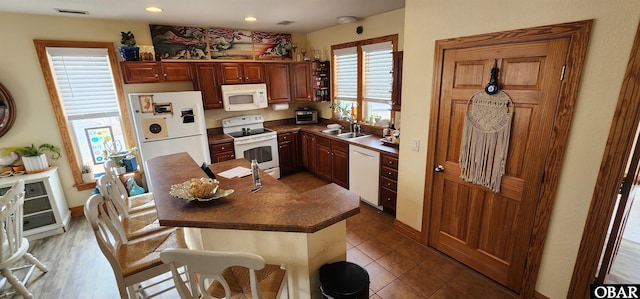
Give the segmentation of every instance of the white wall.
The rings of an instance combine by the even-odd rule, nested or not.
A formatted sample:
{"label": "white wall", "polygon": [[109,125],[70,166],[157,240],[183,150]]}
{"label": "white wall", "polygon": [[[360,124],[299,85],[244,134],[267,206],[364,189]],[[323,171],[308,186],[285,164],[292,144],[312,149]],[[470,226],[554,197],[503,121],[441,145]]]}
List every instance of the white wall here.
{"label": "white wall", "polygon": [[634,0],[605,1],[587,0],[546,0],[524,1],[502,0],[475,1],[467,0],[442,1],[407,0],[405,9],[403,97],[402,101],[403,125],[402,135],[404,140],[419,138],[424,146],[417,152],[411,151],[409,143],[401,143],[400,150],[397,219],[421,231],[425,172],[433,167],[426,164],[426,146],[428,129],[434,65],[434,45],[436,40],[590,19],[595,19],[585,65],[561,176],[551,218],[550,229],[544,250],[541,268],[536,290],[551,298],[564,298],[568,289],[583,229],[600,163],[631,47],[640,18],[640,4]]}

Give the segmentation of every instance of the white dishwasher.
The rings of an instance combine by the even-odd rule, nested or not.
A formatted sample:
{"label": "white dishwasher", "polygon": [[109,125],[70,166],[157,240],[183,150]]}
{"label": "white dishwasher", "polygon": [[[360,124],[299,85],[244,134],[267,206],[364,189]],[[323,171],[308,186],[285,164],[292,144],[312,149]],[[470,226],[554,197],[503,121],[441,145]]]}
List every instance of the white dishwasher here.
{"label": "white dishwasher", "polygon": [[379,186],[380,156],[379,152],[350,144],[349,147],[349,190],[359,195],[362,200],[379,209],[383,209],[379,204]]}

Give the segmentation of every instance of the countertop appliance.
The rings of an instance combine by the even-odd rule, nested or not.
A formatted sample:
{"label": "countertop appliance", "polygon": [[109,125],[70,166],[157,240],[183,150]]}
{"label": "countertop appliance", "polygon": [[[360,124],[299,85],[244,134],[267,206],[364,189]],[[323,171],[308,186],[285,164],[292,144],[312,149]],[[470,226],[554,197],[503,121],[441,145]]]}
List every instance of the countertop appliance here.
{"label": "countertop appliance", "polygon": [[380,156],[379,152],[350,144],[349,147],[349,190],[359,195],[362,200],[371,205],[381,210],[382,208],[379,203],[379,184],[380,162]]}
{"label": "countertop appliance", "polygon": [[268,107],[266,84],[236,84],[234,85],[222,85],[221,88],[224,111],[240,111],[260,109]]}
{"label": "countertop appliance", "polygon": [[317,124],[318,122],[318,111],[314,110],[299,110],[295,111],[295,118],[296,124]]}
{"label": "countertop appliance", "polygon": [[279,158],[278,153],[277,132],[263,127],[264,119],[262,115],[246,115],[242,116],[237,116],[226,118],[222,120],[223,133],[233,138],[234,142],[235,158],[244,158],[249,161],[256,159],[260,168],[275,178],[280,178]]}
{"label": "countertop appliance", "polygon": [[[187,152],[198,163],[211,163],[202,100],[200,91],[186,91],[184,92],[147,93],[139,93],[129,94],[129,107],[133,119],[140,157],[143,162],[155,157],[174,153]],[[146,174],[148,171],[146,163],[142,163]],[[150,192],[153,187],[147,184]]]}

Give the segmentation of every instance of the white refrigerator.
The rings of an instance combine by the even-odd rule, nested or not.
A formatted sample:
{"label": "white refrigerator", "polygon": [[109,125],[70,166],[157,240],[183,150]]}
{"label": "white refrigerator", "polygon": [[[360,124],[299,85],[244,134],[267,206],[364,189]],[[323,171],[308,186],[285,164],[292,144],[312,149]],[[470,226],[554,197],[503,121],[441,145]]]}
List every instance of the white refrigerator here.
{"label": "white refrigerator", "polygon": [[[144,168],[145,176],[149,175],[146,161],[155,157],[174,153],[187,152],[199,164],[204,162],[211,164],[202,100],[200,91],[186,91],[184,92],[142,93],[129,94],[128,104],[134,125],[139,153],[139,157]],[[147,179],[148,190],[152,192],[153,188]]]}

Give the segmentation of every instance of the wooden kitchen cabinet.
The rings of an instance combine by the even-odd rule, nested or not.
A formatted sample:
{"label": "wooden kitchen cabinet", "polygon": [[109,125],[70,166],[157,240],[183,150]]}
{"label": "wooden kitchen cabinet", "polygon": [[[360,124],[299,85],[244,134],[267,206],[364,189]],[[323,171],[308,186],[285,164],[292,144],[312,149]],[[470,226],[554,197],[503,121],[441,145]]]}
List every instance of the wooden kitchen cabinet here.
{"label": "wooden kitchen cabinet", "polygon": [[235,155],[233,142],[224,142],[226,143],[214,144],[210,145],[210,152],[211,162],[214,163],[235,159]]}
{"label": "wooden kitchen cabinet", "polygon": [[335,183],[343,187],[348,188],[349,184],[349,162],[348,143],[335,140],[319,136],[316,136],[317,150],[317,175],[322,178]]}
{"label": "wooden kitchen cabinet", "polygon": [[301,135],[301,162],[302,166],[312,173],[317,175],[317,154],[316,135],[312,133],[302,132]]}
{"label": "wooden kitchen cabinet", "polygon": [[286,175],[294,172],[299,169],[300,163],[300,136],[299,132],[290,132],[278,134],[278,141],[280,169],[282,175]]}
{"label": "wooden kitchen cabinet", "polygon": [[264,67],[264,63],[235,63],[230,62],[226,63],[220,63],[221,80],[221,84],[238,84],[261,83],[265,83]]}
{"label": "wooden kitchen cabinet", "polygon": [[218,109],[223,108],[223,104],[219,81],[217,74],[218,74],[218,63],[208,63],[194,63],[194,70],[195,78],[193,84],[195,90],[201,91],[203,100],[204,109]]}
{"label": "wooden kitchen cabinet", "polygon": [[265,63],[265,74],[267,90],[268,102],[269,104],[280,103],[287,103],[291,101],[290,82],[289,63]]}
{"label": "wooden kitchen cabinet", "polygon": [[122,61],[120,64],[124,83],[154,83],[178,81],[191,81],[193,78],[191,63],[183,62],[150,62],[128,61]]}
{"label": "wooden kitchen cabinet", "polygon": [[403,65],[403,51],[396,51],[398,52],[393,52],[392,57],[393,64],[392,73],[393,71],[392,77],[393,81],[392,82],[392,91],[391,98],[392,106],[391,111],[401,111],[401,100]]}
{"label": "wooden kitchen cabinet", "polygon": [[387,211],[393,214],[395,214],[396,207],[397,191],[398,163],[398,158],[387,154],[382,154],[380,161],[380,172],[379,195],[379,202],[383,207],[384,211]]}
{"label": "wooden kitchen cabinet", "polygon": [[310,102],[314,100],[313,98],[311,69],[312,63],[308,62],[297,62],[291,64],[291,88],[292,100],[296,102]]}

